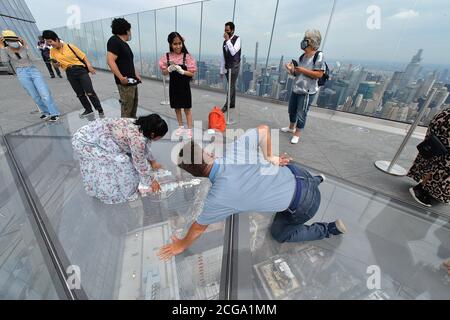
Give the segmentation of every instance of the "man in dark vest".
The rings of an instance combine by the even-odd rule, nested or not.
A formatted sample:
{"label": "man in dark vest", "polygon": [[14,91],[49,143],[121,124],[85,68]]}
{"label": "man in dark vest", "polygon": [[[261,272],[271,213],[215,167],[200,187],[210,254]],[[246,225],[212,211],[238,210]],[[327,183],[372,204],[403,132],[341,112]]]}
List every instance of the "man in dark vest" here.
{"label": "man in dark vest", "polygon": [[[220,73],[222,78],[224,74],[226,74],[227,80],[231,86],[231,95],[230,108],[235,108],[236,92],[236,83],[239,73],[240,69],[241,55],[241,39],[234,34],[235,30],[235,26],[233,22],[229,22],[225,24],[225,30],[223,48],[223,56]],[[222,110],[224,112],[228,111],[228,95],[227,97],[227,101]],[[231,68],[231,81],[228,73]]]}

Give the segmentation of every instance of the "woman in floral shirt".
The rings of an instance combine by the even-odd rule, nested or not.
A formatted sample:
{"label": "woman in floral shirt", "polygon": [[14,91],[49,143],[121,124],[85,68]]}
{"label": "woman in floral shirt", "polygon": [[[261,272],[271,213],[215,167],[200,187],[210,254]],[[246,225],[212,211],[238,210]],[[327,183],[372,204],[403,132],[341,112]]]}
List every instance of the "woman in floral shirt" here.
{"label": "woman in floral shirt", "polygon": [[81,173],[86,191],[91,197],[96,197],[106,204],[117,204],[138,199],[138,193],[155,192],[160,189],[158,182],[154,178],[153,171],[161,167],[155,160],[151,153],[150,146],[151,142],[161,139],[168,131],[167,123],[158,115],[154,114],[136,119],[102,119],[92,122],[78,130],[74,135],[72,142],[73,147],[79,157]]}

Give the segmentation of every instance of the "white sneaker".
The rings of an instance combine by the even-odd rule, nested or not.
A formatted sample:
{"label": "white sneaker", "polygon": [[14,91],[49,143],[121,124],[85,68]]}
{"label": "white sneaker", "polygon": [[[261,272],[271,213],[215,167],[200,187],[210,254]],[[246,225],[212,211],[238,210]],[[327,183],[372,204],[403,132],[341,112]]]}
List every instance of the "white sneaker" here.
{"label": "white sneaker", "polygon": [[300,140],[300,137],[296,136],[294,136],[291,141],[291,144],[298,144]]}
{"label": "white sneaker", "polygon": [[179,127],[176,131],[176,133],[175,131],[176,136],[180,136],[184,134],[185,130],[184,125],[183,127]]}
{"label": "white sneaker", "polygon": [[295,133],[296,131],[295,127],[294,129],[292,129],[289,127],[284,127],[280,129],[282,130],[281,131],[285,133]]}
{"label": "white sneaker", "polygon": [[192,139],[193,135],[193,133],[192,129],[188,129],[187,131],[186,129],[186,134],[189,139]]}

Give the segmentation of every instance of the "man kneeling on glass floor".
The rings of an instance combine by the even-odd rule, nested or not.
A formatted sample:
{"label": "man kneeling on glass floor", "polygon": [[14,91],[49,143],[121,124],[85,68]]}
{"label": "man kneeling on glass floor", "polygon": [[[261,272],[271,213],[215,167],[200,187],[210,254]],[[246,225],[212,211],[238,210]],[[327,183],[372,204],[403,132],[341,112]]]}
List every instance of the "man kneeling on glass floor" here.
{"label": "man kneeling on glass floor", "polygon": [[[346,233],[346,228],[341,219],[331,223],[315,223],[309,226],[304,224],[313,218],[319,208],[321,200],[319,186],[325,179],[324,175],[314,177],[306,170],[296,165],[289,165],[289,158],[273,156],[270,130],[266,125],[249,131],[234,143],[227,147],[224,157],[216,159],[202,149],[199,145],[192,141],[185,144],[179,154],[179,167],[196,177],[209,177],[212,186],[207,196],[202,213],[192,225],[184,238],[172,237],[172,243],[162,247],[158,254],[161,259],[166,261],[188,249],[206,230],[208,225],[226,220],[230,215],[248,212],[252,212],[273,214],[277,212],[271,227],[271,234],[278,243],[312,241],[328,238]],[[257,161],[248,161],[256,157]]]}

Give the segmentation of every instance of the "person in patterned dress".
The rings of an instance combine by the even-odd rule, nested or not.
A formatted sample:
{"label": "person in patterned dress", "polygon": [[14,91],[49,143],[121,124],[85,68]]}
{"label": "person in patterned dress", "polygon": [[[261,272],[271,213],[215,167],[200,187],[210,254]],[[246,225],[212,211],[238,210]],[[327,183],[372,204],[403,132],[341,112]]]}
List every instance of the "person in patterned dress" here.
{"label": "person in patterned dress", "polygon": [[72,143],[74,149],[79,158],[81,175],[83,180],[84,187],[88,195],[95,197],[107,204],[117,204],[138,199],[139,193],[155,192],[161,189],[155,178],[153,170],[161,168],[152,154],[150,147],[152,141],[157,141],[167,134],[168,130],[167,123],[158,115],[154,114],[145,117],[141,117],[136,120],[128,118],[116,119],[99,119],[79,129],[73,136]]}
{"label": "person in patterned dress", "polygon": [[[447,155],[435,156],[429,159],[425,159],[422,155],[418,155],[413,165],[408,174],[408,176],[415,180],[419,184],[409,190],[416,201],[425,206],[430,207],[433,205],[434,199],[445,204],[450,204],[450,155],[447,151]],[[437,137],[448,150],[450,143],[450,108],[446,108],[434,117],[429,126],[426,136],[426,139],[432,135]]]}

